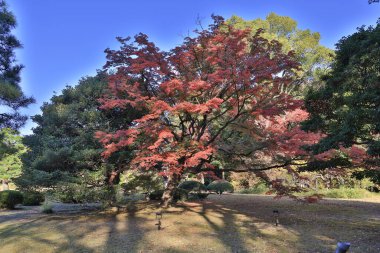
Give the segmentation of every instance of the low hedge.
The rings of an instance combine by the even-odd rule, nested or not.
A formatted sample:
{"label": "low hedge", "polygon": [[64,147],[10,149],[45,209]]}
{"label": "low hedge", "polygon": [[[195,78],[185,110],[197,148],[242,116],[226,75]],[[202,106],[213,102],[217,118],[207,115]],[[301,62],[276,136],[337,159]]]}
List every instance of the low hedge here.
{"label": "low hedge", "polygon": [[21,204],[23,201],[23,196],[21,192],[12,190],[6,190],[0,192],[0,208],[14,209],[17,204]]}
{"label": "low hedge", "polygon": [[33,206],[40,205],[43,201],[44,203],[45,198],[44,194],[39,192],[24,192],[23,195],[23,200],[22,204],[26,206]]}
{"label": "low hedge", "polygon": [[[180,188],[177,188],[174,193],[174,199],[173,197],[174,202],[180,201],[178,200],[184,201],[188,199],[188,191],[185,190]],[[152,200],[161,200],[164,192],[164,190],[158,190],[149,194],[149,199]]]}
{"label": "low hedge", "polygon": [[203,184],[197,181],[191,180],[187,180],[189,181],[185,181],[180,184],[179,184],[178,188],[180,188],[186,190],[190,192],[191,191],[201,192],[202,191],[207,191],[207,187]]}
{"label": "low hedge", "polygon": [[221,194],[224,192],[233,192],[234,190],[234,188],[232,184],[226,181],[222,180],[217,180],[215,181],[214,181],[207,186],[207,189],[210,191],[217,192],[215,193]]}

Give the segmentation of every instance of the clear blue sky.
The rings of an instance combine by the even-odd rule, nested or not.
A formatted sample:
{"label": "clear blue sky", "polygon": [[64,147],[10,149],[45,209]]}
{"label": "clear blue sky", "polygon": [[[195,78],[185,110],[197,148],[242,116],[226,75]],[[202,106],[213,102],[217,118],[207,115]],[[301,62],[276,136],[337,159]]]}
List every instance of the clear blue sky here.
{"label": "clear blue sky", "polygon": [[[367,0],[176,0],[143,0],[137,1],[115,0],[7,0],[8,4],[18,20],[18,27],[14,32],[24,45],[24,49],[18,51],[17,56],[19,61],[26,66],[22,74],[22,86],[26,94],[34,96],[38,102],[23,111],[30,116],[40,113],[39,106],[50,99],[54,91],[58,93],[67,85],[75,85],[82,76],[95,74],[97,69],[101,68],[105,62],[104,49],[108,47],[115,48],[119,45],[115,41],[116,36],[131,36],[139,32],[146,33],[160,48],[169,49],[181,42],[183,36],[196,28],[196,20],[198,16],[202,19],[203,24],[208,25],[212,13],[228,18],[234,14],[247,19],[264,18],[270,12],[288,16],[298,21],[299,27],[306,28],[319,32],[322,37],[322,44],[331,48],[341,37],[353,33],[358,26],[375,24],[380,15],[380,4],[368,5]],[[20,132],[27,135],[33,125],[30,121]]]}

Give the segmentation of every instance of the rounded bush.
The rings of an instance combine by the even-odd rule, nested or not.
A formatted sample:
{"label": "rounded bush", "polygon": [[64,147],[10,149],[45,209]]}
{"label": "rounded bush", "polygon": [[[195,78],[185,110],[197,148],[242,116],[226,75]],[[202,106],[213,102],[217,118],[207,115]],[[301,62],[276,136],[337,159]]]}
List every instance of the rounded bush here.
{"label": "rounded bush", "polygon": [[207,186],[207,189],[211,191],[215,192],[219,194],[221,194],[224,192],[233,192],[234,190],[234,188],[232,184],[226,181],[222,180],[216,180],[218,181],[214,181]]}
{"label": "rounded bush", "polygon": [[149,194],[149,199],[152,200],[161,200],[164,190],[158,190],[154,191],[150,193]]}
{"label": "rounded bush", "polygon": [[21,192],[12,190],[6,190],[0,192],[0,208],[14,209],[14,208],[17,204],[21,204],[23,200],[23,196]]}
{"label": "rounded bush", "polygon": [[43,201],[44,203],[45,198],[43,193],[37,192],[24,192],[23,195],[23,200],[22,204],[26,206],[31,206],[40,205]]}
{"label": "rounded bush", "polygon": [[195,193],[190,193],[188,197],[189,200],[203,200],[207,198],[209,194],[210,193],[202,192],[197,192]]}
{"label": "rounded bush", "polygon": [[[180,188],[177,188],[174,193],[174,199],[173,197],[174,202],[180,201],[178,200],[184,201],[188,199],[188,191]],[[158,191],[151,192],[149,195],[149,199],[152,200],[161,200],[164,192],[164,190],[156,190]]]}
{"label": "rounded bush", "polygon": [[207,189],[207,187],[201,183],[197,181],[192,180],[186,181],[185,181],[181,183],[178,187],[178,188],[186,190],[190,192],[191,191],[199,192],[208,190]]}

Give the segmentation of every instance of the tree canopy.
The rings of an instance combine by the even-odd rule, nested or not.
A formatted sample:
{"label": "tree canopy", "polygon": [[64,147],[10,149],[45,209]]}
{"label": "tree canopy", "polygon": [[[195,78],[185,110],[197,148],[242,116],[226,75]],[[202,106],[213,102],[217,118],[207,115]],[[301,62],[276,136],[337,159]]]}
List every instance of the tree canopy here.
{"label": "tree canopy", "polygon": [[[277,153],[272,159],[266,162],[275,166],[286,166],[275,162],[291,161],[294,156],[303,154],[298,145],[291,147],[285,143],[297,143],[301,136],[308,135],[298,128],[296,118],[304,113],[300,109],[302,102],[285,92],[289,85],[293,85],[299,65],[293,52],[284,53],[279,41],[264,39],[261,29],[254,33],[249,29],[239,29],[226,25],[221,17],[214,17],[214,22],[208,30],[198,31],[195,38],[186,38],[183,44],[168,52],[162,51],[143,34],[136,35],[134,40],[118,38],[122,45],[120,50],[108,50],[106,69],[114,71],[109,80],[109,95],[102,99],[102,108],[106,110],[126,110],[130,107],[147,112],[144,116],[133,121],[128,128],[121,128],[116,131],[98,131],[97,136],[105,147],[104,158],[109,157],[115,152],[126,147],[134,148],[134,157],[129,164],[131,168],[153,170],[169,179],[163,198],[167,204],[172,199],[173,190],[182,174],[190,172],[195,173],[213,170],[212,162],[219,152],[226,140],[234,142],[237,132],[244,132],[243,128],[249,126],[252,136],[257,136],[263,147],[257,150],[251,150],[250,156]],[[253,170],[263,168],[258,165],[245,164]],[[309,137],[302,137],[306,142]],[[312,140],[316,135],[311,135]]]}
{"label": "tree canopy", "polygon": [[[337,44],[336,58],[331,73],[325,77],[325,85],[318,89],[311,89],[306,97],[305,106],[311,117],[303,123],[303,129],[311,131],[321,131],[327,135],[311,148],[323,161],[310,164],[309,169],[332,167],[338,166],[343,168],[356,167],[366,168],[365,174],[372,177],[375,181],[380,182],[380,175],[379,170],[380,162],[379,158],[380,154],[380,82],[380,23],[373,27],[361,27],[354,34],[342,38]],[[335,150],[335,152],[328,151],[331,149]]]}
{"label": "tree canopy", "polygon": [[303,30],[299,28],[297,22],[291,18],[286,16],[281,16],[274,13],[271,13],[266,16],[266,19],[245,20],[238,16],[233,16],[225,22],[239,29],[251,29],[252,34],[256,33],[258,29],[263,29],[261,36],[266,39],[271,40],[276,40],[281,43],[283,52],[286,53],[292,50],[294,51],[295,60],[301,64],[302,69],[298,70],[297,85],[292,87],[299,89],[305,86],[320,80],[321,75],[326,74],[328,71],[334,55],[333,50],[321,45],[320,42],[321,35],[317,32],[313,32],[308,29]]}
{"label": "tree canopy", "polygon": [[19,84],[20,82],[20,73],[23,67],[22,65],[16,63],[15,54],[14,50],[22,47],[19,41],[11,32],[16,26],[16,20],[14,15],[8,9],[5,1],[0,1],[0,105],[1,109],[0,114],[0,128],[9,127],[15,129],[17,129],[25,123],[27,117],[22,115],[18,111],[19,108],[25,107],[34,102],[33,98],[25,96]]}
{"label": "tree canopy", "polygon": [[105,91],[107,84],[107,75],[100,71],[96,77],[84,77],[76,87],[67,86],[60,95],[54,95],[49,103],[45,103],[41,108],[42,114],[31,117],[37,125],[33,130],[33,134],[25,137],[24,142],[33,150],[24,157],[25,166],[22,177],[17,180],[18,187],[38,189],[47,187],[53,189],[57,188],[80,187],[87,189],[104,189],[118,182],[119,172],[115,174],[128,161],[129,155],[128,150],[123,150],[112,156],[106,164],[101,157],[102,147],[94,137],[95,130],[110,130],[122,127],[134,117],[133,110],[126,112],[110,111],[102,113],[99,109],[100,104],[98,100]]}

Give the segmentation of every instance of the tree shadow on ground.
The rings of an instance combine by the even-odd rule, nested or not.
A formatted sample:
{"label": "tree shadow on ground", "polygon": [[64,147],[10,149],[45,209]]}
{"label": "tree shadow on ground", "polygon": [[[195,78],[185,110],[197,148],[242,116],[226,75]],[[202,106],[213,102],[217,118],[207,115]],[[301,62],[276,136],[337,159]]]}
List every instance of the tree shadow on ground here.
{"label": "tree shadow on ground", "polygon": [[[179,252],[193,252],[205,249],[214,252],[332,252],[338,240],[352,242],[351,252],[380,252],[379,231],[380,222],[379,217],[380,204],[360,202],[322,202],[318,204],[302,204],[288,200],[274,200],[270,197],[227,195],[225,196],[213,196],[202,202],[190,202],[179,204],[164,211],[163,230],[159,232],[155,226],[155,213],[158,209],[155,203],[130,203],[128,206],[112,212],[96,212],[72,214],[61,214],[29,216],[16,222],[7,223],[0,225],[0,252],[23,252],[26,248],[30,252]],[[280,212],[280,225],[275,227],[273,212],[274,208]],[[220,246],[216,249],[208,248],[210,241]],[[202,241],[208,242],[199,246]],[[169,243],[169,237],[174,237]],[[196,245],[191,241],[196,239]]]}
{"label": "tree shadow on ground", "polygon": [[[211,197],[211,201],[204,205],[208,208],[224,210],[228,209],[230,214],[237,213],[250,218],[247,221],[239,225],[241,229],[246,228],[249,232],[245,236],[255,236],[264,240],[280,252],[334,252],[337,241],[348,241],[352,243],[351,252],[380,252],[380,241],[377,239],[380,235],[380,211],[380,203],[372,203],[355,201],[339,200],[324,200],[315,204],[307,204],[286,199],[276,200],[267,196],[253,196],[248,195],[239,197],[234,195],[227,195],[220,198],[215,196]],[[280,225],[276,228],[273,210],[279,210]],[[284,243],[284,235],[281,239],[281,233],[285,233],[287,237]]]}

